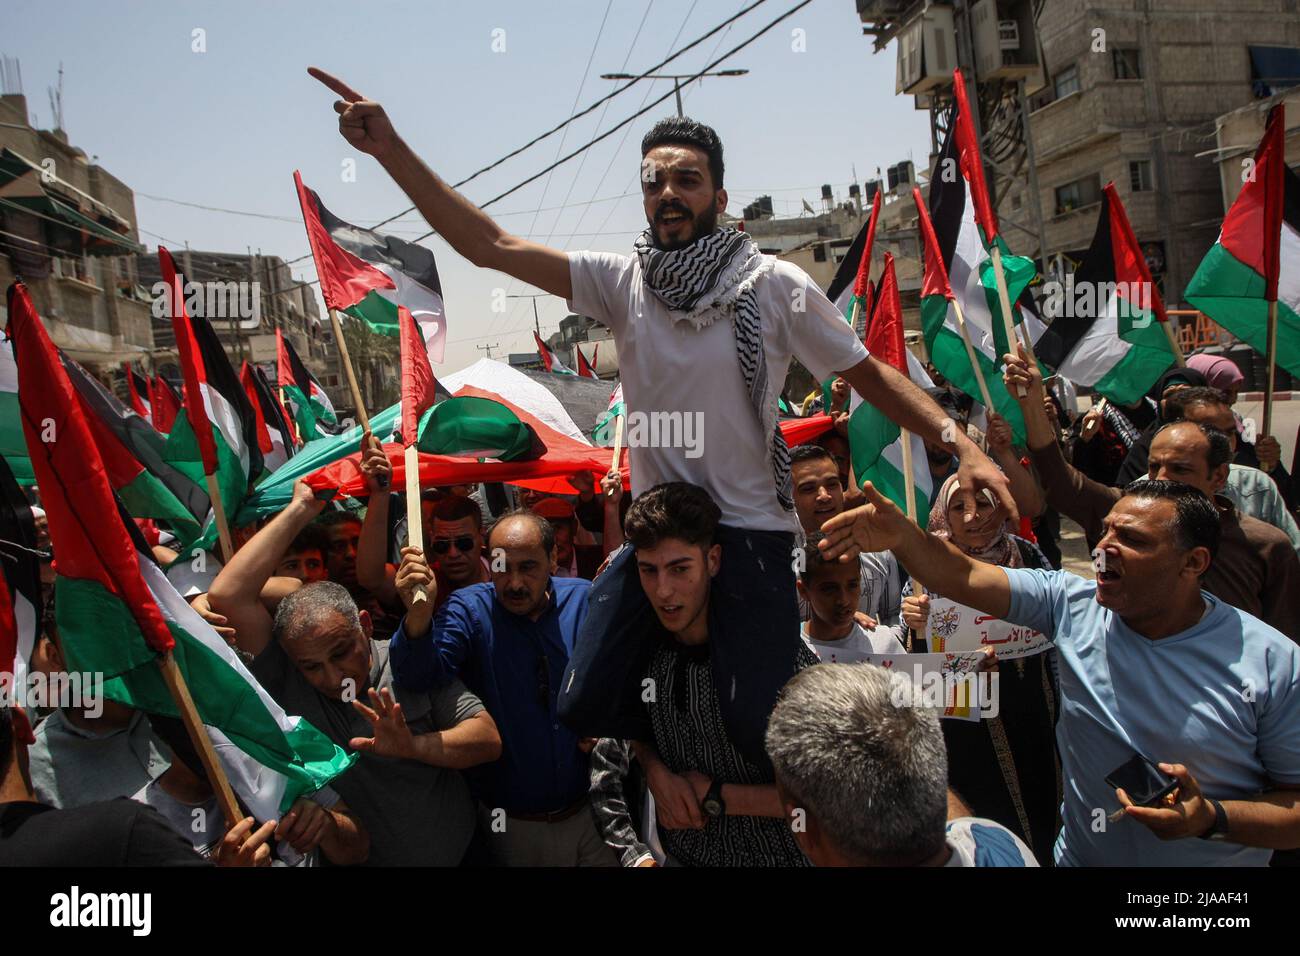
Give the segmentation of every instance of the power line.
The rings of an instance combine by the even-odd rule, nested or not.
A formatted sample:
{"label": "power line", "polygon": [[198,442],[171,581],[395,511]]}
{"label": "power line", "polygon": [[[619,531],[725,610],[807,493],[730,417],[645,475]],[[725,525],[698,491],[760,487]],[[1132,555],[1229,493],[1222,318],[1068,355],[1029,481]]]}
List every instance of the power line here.
{"label": "power line", "polygon": [[[451,185],[453,189],[459,188],[481,175],[493,169],[580,118],[595,110],[599,106],[629,88],[649,74],[654,72],[682,55],[725,27],[768,1],[766,0],[755,0],[755,2],[721,23],[686,46],[607,95],[597,100],[570,118],[492,163],[476,171],[467,177]],[[413,210],[414,206],[378,224],[382,225]],[[812,1],[805,0],[790,13]]]}

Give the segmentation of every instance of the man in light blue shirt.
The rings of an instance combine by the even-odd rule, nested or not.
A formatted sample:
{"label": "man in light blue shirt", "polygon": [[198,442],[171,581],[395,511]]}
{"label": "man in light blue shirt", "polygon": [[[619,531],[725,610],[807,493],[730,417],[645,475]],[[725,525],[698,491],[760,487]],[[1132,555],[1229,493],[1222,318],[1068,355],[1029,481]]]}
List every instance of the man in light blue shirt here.
{"label": "man in light blue shirt", "polygon": [[[1200,491],[1178,482],[1152,480],[1132,483],[1106,518],[1098,549],[1096,582],[1062,571],[1009,570],[975,561],[918,528],[868,484],[866,506],[827,521],[822,548],[830,556],[890,548],[924,586],[999,618],[1034,628],[1053,638],[1059,654],[1062,706],[1057,732],[1065,787],[1062,830],[1054,850],[1058,865],[1268,865],[1271,850],[1300,848],[1300,648],[1276,629],[1200,590],[1199,581],[1217,549],[1219,525],[1213,503]],[[1136,752],[1159,765],[1179,782],[1175,800],[1152,807],[1135,807],[1124,792],[1106,785],[1105,778]]]}

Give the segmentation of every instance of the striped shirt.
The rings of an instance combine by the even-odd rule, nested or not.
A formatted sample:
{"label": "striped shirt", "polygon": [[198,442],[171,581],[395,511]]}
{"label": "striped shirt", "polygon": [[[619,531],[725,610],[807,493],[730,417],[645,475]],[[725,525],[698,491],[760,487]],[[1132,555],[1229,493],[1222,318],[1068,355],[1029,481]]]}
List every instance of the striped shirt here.
{"label": "striped shirt", "polygon": [[[708,645],[684,646],[665,636],[653,656],[647,673],[656,692],[648,706],[657,750],[665,764],[676,775],[694,770],[723,783],[746,785],[770,785],[775,781],[770,771],[755,766],[728,739],[714,683]],[[703,829],[659,830],[665,851],[685,866],[807,866],[786,819],[725,814],[718,818],[706,817]],[[818,663],[816,656],[803,642],[799,642],[796,670]]]}

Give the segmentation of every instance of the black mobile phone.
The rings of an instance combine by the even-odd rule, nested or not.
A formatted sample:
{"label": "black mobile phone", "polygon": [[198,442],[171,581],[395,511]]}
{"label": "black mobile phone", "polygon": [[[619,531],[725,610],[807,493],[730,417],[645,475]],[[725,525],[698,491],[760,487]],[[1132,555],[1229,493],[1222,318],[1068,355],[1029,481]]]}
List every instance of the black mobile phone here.
{"label": "black mobile phone", "polygon": [[1153,807],[1159,805],[1167,795],[1173,792],[1179,786],[1176,778],[1163,772],[1153,763],[1142,755],[1134,753],[1132,757],[1107,775],[1104,781],[1111,787],[1124,790],[1135,805]]}

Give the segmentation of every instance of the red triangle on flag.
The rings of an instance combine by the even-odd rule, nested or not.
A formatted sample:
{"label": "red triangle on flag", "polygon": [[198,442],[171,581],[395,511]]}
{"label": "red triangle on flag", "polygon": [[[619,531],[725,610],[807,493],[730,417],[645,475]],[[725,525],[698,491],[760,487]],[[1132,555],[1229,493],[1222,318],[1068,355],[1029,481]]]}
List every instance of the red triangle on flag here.
{"label": "red triangle on flag", "polygon": [[122,600],[152,650],[164,654],[175,645],[169,629],[140,572],[137,548],[124,523],[105,466],[74,388],[22,282],[16,282],[8,289],[9,335],[13,341],[18,372],[18,399],[27,447],[48,520],[51,541],[56,553],[54,568],[61,577],[94,581]]}
{"label": "red triangle on flag", "polygon": [[867,331],[866,346],[869,353],[879,360],[888,364],[906,376],[908,371],[901,302],[892,253],[886,253],[884,269],[879,287],[876,307]]}

